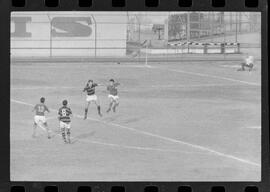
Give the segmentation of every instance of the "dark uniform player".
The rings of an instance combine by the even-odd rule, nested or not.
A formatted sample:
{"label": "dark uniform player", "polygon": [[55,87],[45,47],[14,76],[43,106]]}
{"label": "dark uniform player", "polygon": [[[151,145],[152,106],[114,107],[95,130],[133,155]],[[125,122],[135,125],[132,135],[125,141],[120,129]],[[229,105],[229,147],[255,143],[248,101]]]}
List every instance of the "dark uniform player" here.
{"label": "dark uniform player", "polygon": [[89,106],[91,102],[94,102],[96,104],[98,112],[99,115],[102,116],[101,111],[101,109],[99,101],[96,95],[95,94],[95,87],[99,85],[97,83],[93,83],[93,80],[88,80],[87,84],[83,90],[83,92],[87,92],[86,100],[86,104],[85,109],[84,119],[87,119],[87,115]]}
{"label": "dark uniform player", "polygon": [[40,98],[40,103],[35,105],[35,106],[32,111],[35,111],[34,122],[33,137],[36,137],[36,131],[37,125],[41,123],[46,129],[47,131],[48,136],[49,140],[51,138],[50,134],[50,130],[49,130],[47,122],[45,116],[45,111],[50,112],[48,108],[44,103],[45,103],[45,98],[43,97]]}
{"label": "dark uniform player", "polygon": [[[60,123],[60,127],[62,134],[63,139],[65,143],[70,143],[70,137],[71,131],[70,133],[71,125],[71,120],[72,112],[70,108],[68,107],[67,106],[68,103],[67,100],[65,100],[62,102],[63,106],[59,109],[58,113],[59,117],[58,118]],[[67,138],[66,136],[67,134]]]}
{"label": "dark uniform player", "polygon": [[113,112],[116,112],[116,108],[119,104],[119,99],[117,87],[118,85],[119,87],[120,83],[117,83],[113,80],[115,79],[110,79],[109,83],[111,83],[107,86],[107,90],[109,91],[108,99],[109,97],[110,102],[109,107],[107,111],[107,113],[111,111],[111,107],[113,110]]}

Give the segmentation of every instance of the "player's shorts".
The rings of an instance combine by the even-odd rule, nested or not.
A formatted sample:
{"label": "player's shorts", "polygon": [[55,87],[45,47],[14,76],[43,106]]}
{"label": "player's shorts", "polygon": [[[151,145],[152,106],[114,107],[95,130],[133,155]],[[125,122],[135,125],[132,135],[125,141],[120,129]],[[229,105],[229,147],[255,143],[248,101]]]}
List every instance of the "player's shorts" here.
{"label": "player's shorts", "polygon": [[87,95],[86,98],[87,103],[88,102],[93,101],[97,101],[97,96],[95,95]]}
{"label": "player's shorts", "polygon": [[60,121],[60,127],[61,129],[64,128],[70,129],[71,127],[71,123],[67,123]]}
{"label": "player's shorts", "polygon": [[113,95],[109,94],[108,97],[109,98],[114,100],[118,100],[119,98],[119,96],[117,95]]}
{"label": "player's shorts", "polygon": [[241,64],[248,67],[251,67],[255,64],[248,62],[249,63],[244,62],[242,63]]}
{"label": "player's shorts", "polygon": [[42,116],[36,115],[35,114],[34,119],[35,124],[44,123],[42,124],[46,123],[46,119],[45,116]]}
{"label": "player's shorts", "polygon": [[250,64],[246,64],[246,66],[252,68],[253,67],[253,63],[248,63]]}

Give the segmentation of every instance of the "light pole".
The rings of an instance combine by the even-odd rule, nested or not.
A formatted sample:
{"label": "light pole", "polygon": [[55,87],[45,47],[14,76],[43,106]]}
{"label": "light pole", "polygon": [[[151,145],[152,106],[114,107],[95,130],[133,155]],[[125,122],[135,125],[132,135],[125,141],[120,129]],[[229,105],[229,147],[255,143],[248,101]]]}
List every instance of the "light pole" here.
{"label": "light pole", "polygon": [[236,27],[235,41],[236,43],[238,41],[237,37],[238,33],[238,20],[237,13],[235,13]]}
{"label": "light pole", "polygon": [[50,26],[50,59],[52,56],[52,20],[49,15],[50,14],[47,14],[48,20],[49,18]]}

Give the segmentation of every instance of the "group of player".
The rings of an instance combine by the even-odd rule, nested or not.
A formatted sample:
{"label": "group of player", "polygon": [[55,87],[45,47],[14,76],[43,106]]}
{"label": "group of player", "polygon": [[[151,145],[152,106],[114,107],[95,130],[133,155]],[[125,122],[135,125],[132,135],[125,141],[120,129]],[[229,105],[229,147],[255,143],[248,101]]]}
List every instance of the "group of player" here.
{"label": "group of player", "polygon": [[[59,108],[58,112],[58,116],[59,124],[64,142],[69,143],[71,142],[70,135],[72,111],[68,106],[68,101],[63,99],[62,103],[62,107]],[[103,117],[101,111],[100,103],[95,93],[95,89],[98,85],[103,86],[103,84],[96,84],[93,80],[89,80],[83,90],[83,92],[86,92],[86,103],[84,111],[84,120],[87,119],[88,111],[90,104],[93,103],[96,105],[99,116]],[[35,111],[34,124],[33,137],[36,137],[36,131],[37,127],[40,123],[44,126],[43,128],[47,130],[48,138],[51,139],[51,132],[47,124],[45,116],[45,112],[49,112],[48,108],[45,104],[45,99],[46,98],[42,97],[39,104],[34,107],[33,111]],[[112,109],[114,113],[119,104],[119,99],[117,87],[120,85],[119,83],[114,81],[114,79],[109,79],[109,85],[107,85],[107,91],[109,92],[108,97],[110,101],[109,106],[106,112],[109,113]],[[254,56],[249,56],[245,58],[245,62],[241,63],[241,67],[238,71],[245,71],[246,67],[250,72],[254,66]]]}
{"label": "group of player", "polygon": [[[62,134],[62,137],[65,143],[71,143],[70,134],[71,136],[71,126],[72,110],[68,107],[68,103],[67,99],[62,101],[62,106],[59,108],[58,113],[59,126]],[[42,128],[46,129],[48,135],[48,139],[52,138],[51,137],[51,131],[48,126],[45,116],[45,112],[50,112],[48,108],[45,104],[45,99],[46,98],[42,97],[40,99],[40,103],[35,105],[35,106],[32,111],[35,111],[34,122],[33,137],[36,137],[36,130],[39,124]],[[102,84],[97,84],[96,82],[95,84],[93,80],[88,80],[88,81],[85,87],[84,86],[83,92],[86,92],[86,103],[84,113],[84,120],[87,119],[88,109],[91,103],[95,103],[97,107],[98,115],[102,116],[101,110],[100,103],[95,93],[95,88],[100,85],[102,86]],[[114,113],[119,104],[119,99],[117,87],[120,85],[119,83],[114,81],[114,79],[110,79],[109,81],[109,85],[107,85],[107,91],[109,92],[108,96],[109,100],[110,101],[109,106],[106,112],[109,113],[112,109]]]}
{"label": "group of player", "polygon": [[[95,93],[95,89],[98,85],[102,85],[103,84],[98,84],[93,82],[93,80],[88,80],[88,81],[83,91],[87,93],[85,110],[84,119],[87,119],[88,109],[91,103],[95,103],[97,107],[98,114],[101,116],[102,116],[101,110],[100,103]],[[106,113],[110,112],[112,108],[115,113],[116,111],[116,109],[119,104],[119,99],[117,87],[117,86],[121,85],[117,82],[116,82],[112,79],[109,80],[109,84],[107,87],[107,91],[109,91],[109,93],[108,97],[110,101],[109,107],[106,112],[108,112]]]}

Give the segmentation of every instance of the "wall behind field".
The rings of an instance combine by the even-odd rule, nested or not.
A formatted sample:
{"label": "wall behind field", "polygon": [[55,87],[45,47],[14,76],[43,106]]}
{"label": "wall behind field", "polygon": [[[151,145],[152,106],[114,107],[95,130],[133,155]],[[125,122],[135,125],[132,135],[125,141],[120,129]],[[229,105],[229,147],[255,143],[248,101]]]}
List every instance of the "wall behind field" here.
{"label": "wall behind field", "polygon": [[127,20],[126,13],[110,13],[109,15],[103,12],[13,12],[11,16],[11,57],[63,57],[67,56],[88,57],[103,56],[101,57],[122,56],[126,55]]}

